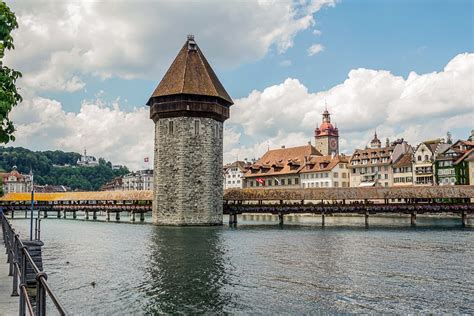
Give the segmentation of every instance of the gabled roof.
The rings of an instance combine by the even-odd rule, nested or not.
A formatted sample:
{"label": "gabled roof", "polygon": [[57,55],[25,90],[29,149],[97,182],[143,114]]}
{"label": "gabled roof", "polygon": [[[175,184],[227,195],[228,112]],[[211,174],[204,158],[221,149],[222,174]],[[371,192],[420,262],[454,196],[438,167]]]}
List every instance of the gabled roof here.
{"label": "gabled roof", "polygon": [[348,163],[350,159],[346,156],[336,155],[334,157],[330,155],[324,156],[311,156],[305,166],[300,167],[300,173],[317,172],[329,171],[331,170],[340,163]]}
{"label": "gabled roof", "polygon": [[408,152],[404,154],[393,164],[394,169],[395,168],[398,168],[410,166],[412,165],[412,152]]}
{"label": "gabled roof", "polygon": [[474,155],[474,148],[471,148],[471,149],[467,151],[453,163],[456,164],[457,164],[461,162],[465,159],[469,157],[470,156]]}
{"label": "gabled roof", "polygon": [[[253,173],[249,170],[245,175],[246,177],[265,176],[288,174],[296,174],[302,165],[303,167],[305,163],[305,157],[314,156],[322,156],[316,148],[309,144],[308,145],[288,148],[284,148],[269,150],[254,164],[252,165],[252,169],[259,171]],[[291,165],[300,167],[297,168],[291,168]]]}
{"label": "gabled roof", "polygon": [[235,161],[235,162],[227,164],[224,166],[224,170],[228,170],[229,168],[236,167],[242,172],[244,172],[250,167],[250,163],[246,163],[245,161]]}
{"label": "gabled roof", "polygon": [[188,39],[176,57],[161,81],[150,98],[180,94],[185,94],[209,96],[218,97],[232,104],[233,102],[202,53],[200,49],[194,41],[194,37],[188,35]]}

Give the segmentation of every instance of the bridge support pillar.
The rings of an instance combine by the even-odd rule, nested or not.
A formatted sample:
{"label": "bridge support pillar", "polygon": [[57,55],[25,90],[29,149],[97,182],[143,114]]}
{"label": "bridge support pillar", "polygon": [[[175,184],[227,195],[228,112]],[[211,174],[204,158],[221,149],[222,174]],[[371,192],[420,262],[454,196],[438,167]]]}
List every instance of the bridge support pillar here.
{"label": "bridge support pillar", "polygon": [[58,210],[57,213],[57,218],[60,219],[61,217],[61,210]]}
{"label": "bridge support pillar", "polygon": [[66,219],[67,217],[67,212],[65,208],[63,211],[63,218]]}
{"label": "bridge support pillar", "polygon": [[461,213],[461,215],[462,227],[466,227],[467,225],[467,213],[463,210]]}
{"label": "bridge support pillar", "polygon": [[115,219],[116,221],[120,221],[120,211],[119,211],[115,213]]}
{"label": "bridge support pillar", "polygon": [[325,224],[325,214],[323,213],[321,215],[322,225],[324,228]]}
{"label": "bridge support pillar", "polygon": [[366,212],[365,215],[365,226],[368,227],[369,225],[369,212]]}
{"label": "bridge support pillar", "polygon": [[106,220],[109,221],[110,221],[110,211],[106,211]]}
{"label": "bridge support pillar", "polygon": [[73,219],[76,219],[77,217],[77,212],[75,211],[71,212],[73,213]]}
{"label": "bridge support pillar", "polygon": [[131,222],[135,222],[135,212],[132,211],[130,214],[130,220]]}
{"label": "bridge support pillar", "polygon": [[25,209],[25,219],[28,218],[28,210]]}
{"label": "bridge support pillar", "polygon": [[229,216],[229,226],[236,226],[238,221],[237,220],[237,213],[230,213]]}
{"label": "bridge support pillar", "polygon": [[12,208],[11,213],[11,219],[14,219],[14,211]]}
{"label": "bridge support pillar", "polygon": [[87,211],[85,211],[85,219],[88,220],[89,220],[89,212]]}
{"label": "bridge support pillar", "polygon": [[411,224],[412,226],[416,226],[416,215],[417,215],[416,211],[415,211],[411,213]]}
{"label": "bridge support pillar", "polygon": [[142,212],[140,214],[140,222],[144,222],[145,220],[145,214],[146,213]]}
{"label": "bridge support pillar", "polygon": [[48,218],[48,211],[45,209],[43,212],[43,218]]}
{"label": "bridge support pillar", "polygon": [[93,211],[93,220],[97,220],[97,211]]}
{"label": "bridge support pillar", "polygon": [[283,213],[279,213],[278,215],[279,221],[279,225],[281,225],[281,227],[284,223],[284,215]]}

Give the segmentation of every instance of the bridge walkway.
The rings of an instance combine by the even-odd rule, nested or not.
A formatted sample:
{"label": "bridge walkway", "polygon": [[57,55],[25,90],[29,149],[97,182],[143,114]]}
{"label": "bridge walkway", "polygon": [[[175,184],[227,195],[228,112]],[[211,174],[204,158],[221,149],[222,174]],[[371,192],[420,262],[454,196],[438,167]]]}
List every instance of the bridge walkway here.
{"label": "bridge walkway", "polygon": [[[19,297],[11,297],[12,289],[12,276],[8,276],[9,272],[9,264],[7,264],[7,256],[5,252],[3,237],[3,232],[0,233],[0,316],[19,315]],[[0,232],[2,229],[2,225],[0,225]]]}

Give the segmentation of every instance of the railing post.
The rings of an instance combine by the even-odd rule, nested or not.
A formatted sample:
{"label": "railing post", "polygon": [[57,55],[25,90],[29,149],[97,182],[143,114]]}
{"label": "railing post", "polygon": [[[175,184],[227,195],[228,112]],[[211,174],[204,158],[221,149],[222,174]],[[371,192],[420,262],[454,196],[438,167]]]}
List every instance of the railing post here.
{"label": "railing post", "polygon": [[[16,238],[15,238],[13,243],[11,239],[10,240],[10,246],[11,248],[9,252],[11,259],[10,257],[10,262],[12,270],[13,280],[13,287],[11,296],[18,296],[18,276],[19,272],[17,267],[19,266],[15,263],[19,263],[18,250],[18,246],[16,242]],[[13,256],[12,254],[13,251]]]}
{"label": "railing post", "polygon": [[26,299],[24,293],[25,291],[22,289],[26,289],[26,257],[24,254],[24,246],[23,246],[19,249],[21,258],[20,261],[21,276],[20,283],[20,296],[19,305],[20,303],[19,310],[19,314],[20,316],[25,315],[25,303]]}
{"label": "railing post", "polygon": [[36,315],[38,316],[42,316],[46,315],[46,295],[44,286],[43,286],[41,278],[45,277],[43,278],[47,281],[47,276],[45,272],[41,272],[37,274],[36,278],[37,286],[36,307]]}

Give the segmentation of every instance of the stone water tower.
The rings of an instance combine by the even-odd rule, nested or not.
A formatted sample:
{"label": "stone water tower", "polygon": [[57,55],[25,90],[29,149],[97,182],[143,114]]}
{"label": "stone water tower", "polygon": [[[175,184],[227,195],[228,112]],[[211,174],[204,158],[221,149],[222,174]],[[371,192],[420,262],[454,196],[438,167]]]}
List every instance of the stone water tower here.
{"label": "stone water tower", "polygon": [[223,199],[223,122],[229,118],[229,108],[234,103],[220,82],[195,41],[193,36],[189,35],[187,40],[147,103],[150,108],[150,117],[155,124],[153,223],[159,225],[222,225]]}

